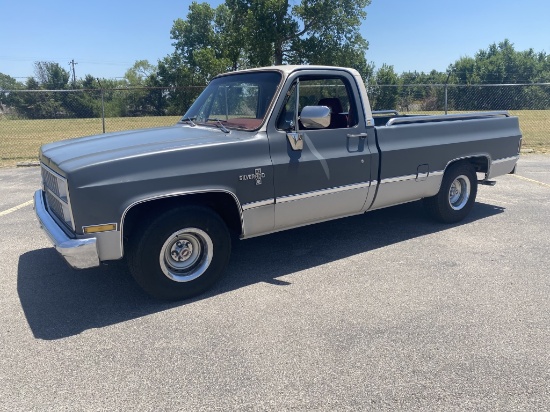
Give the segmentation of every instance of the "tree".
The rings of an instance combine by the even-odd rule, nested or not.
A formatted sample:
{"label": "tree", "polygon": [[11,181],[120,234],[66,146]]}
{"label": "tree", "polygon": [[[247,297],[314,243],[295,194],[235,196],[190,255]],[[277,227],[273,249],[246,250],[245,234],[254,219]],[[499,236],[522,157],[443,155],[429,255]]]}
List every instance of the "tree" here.
{"label": "tree", "polygon": [[60,117],[61,113],[61,104],[54,94],[45,92],[42,92],[42,88],[40,82],[33,77],[29,77],[26,82],[24,88],[25,89],[20,95],[20,100],[17,106],[17,113],[29,119],[54,118]]}
{"label": "tree", "polygon": [[20,94],[17,106],[17,112],[25,117],[33,119],[66,117],[70,115],[67,103],[70,99],[67,94],[40,92],[36,92],[39,90],[62,90],[66,89],[70,78],[69,72],[62,68],[58,63],[40,61],[34,63],[34,67],[35,77],[28,78],[24,88],[29,91]]}
{"label": "tree", "polygon": [[227,6],[223,4],[214,9],[207,3],[200,3],[193,2],[190,6],[186,20],[180,19],[176,20],[171,31],[171,37],[174,41],[175,51],[171,56],[167,56],[162,62],[164,72],[176,66],[179,75],[191,80],[192,84],[204,85],[213,77],[219,73],[237,69],[247,64],[241,60],[242,50],[242,27],[238,27],[236,15],[230,11]]}
{"label": "tree", "polygon": [[375,87],[374,89],[372,106],[377,110],[383,110],[394,109],[396,108],[399,95],[399,91],[398,86],[399,80],[393,66],[385,64],[383,64],[381,68],[376,71],[375,75],[375,79],[378,86],[386,86],[384,87]]}
{"label": "tree", "polygon": [[96,79],[88,73],[84,78],[79,80],[74,87],[79,90],[76,92],[66,93],[64,104],[68,116],[78,118],[96,118],[101,116],[101,106],[100,93],[98,89],[99,86]]}
{"label": "tree", "polygon": [[7,92],[22,88],[22,85],[14,78],[6,74],[0,73],[0,114],[6,114],[11,112],[13,108],[17,106],[20,102],[20,99],[17,93]]}
{"label": "tree", "polygon": [[420,109],[425,111],[442,110],[444,103],[444,89],[440,86],[447,81],[447,74],[433,70],[429,73],[419,72],[408,72],[402,73],[399,77],[399,98],[397,106],[399,109],[407,111]]}
{"label": "tree", "polygon": [[127,110],[126,114],[130,116],[143,115],[160,115],[164,113],[165,105],[165,101],[162,90],[158,88],[158,81],[156,76],[157,70],[157,66],[152,65],[146,60],[137,60],[131,68],[127,70],[124,76],[126,82],[132,89],[128,91],[125,95],[126,106]]}
{"label": "tree", "polygon": [[147,82],[151,76],[155,74],[157,67],[150,64],[148,60],[137,60],[131,68],[126,71],[124,78],[129,85],[135,87],[140,87],[147,86]]}
{"label": "tree", "polygon": [[[227,0],[225,4],[241,18],[241,29],[244,34],[245,46],[243,52],[249,55],[251,64],[255,66],[279,65],[285,63],[341,64],[342,58],[346,60],[349,53],[355,55],[358,51],[363,58],[368,45],[359,32],[360,25],[366,16],[365,8],[370,4],[370,0],[304,0],[292,6],[288,0]],[[337,49],[343,49],[344,53],[339,53]]]}
{"label": "tree", "polygon": [[452,66],[451,83],[471,86],[457,88],[452,97],[452,105],[455,110],[499,110],[545,108],[550,107],[550,95],[547,90],[539,87],[522,87],[510,86],[495,88],[474,86],[470,85],[499,84],[520,84],[540,82],[546,82],[550,80],[550,57],[543,52],[537,54],[532,48],[525,51],[516,51],[513,44],[506,39],[498,44],[493,43],[486,49],[479,50],[474,57],[464,57],[456,61]]}
{"label": "tree", "polygon": [[181,56],[176,53],[172,55],[164,58],[158,64],[157,80],[159,86],[168,87],[170,91],[166,97],[167,113],[173,115],[185,113],[190,106],[203,89],[204,82],[198,87],[194,84],[201,84],[194,78],[194,74],[190,67],[183,62]]}
{"label": "tree", "polygon": [[61,67],[58,63],[52,62],[38,61],[40,62],[35,62],[35,75],[38,82],[44,89],[51,90],[57,90],[66,89],[70,78],[69,72]]}
{"label": "tree", "polygon": [[[286,64],[320,64],[350,66],[358,69],[365,78],[373,71],[364,58],[369,43],[359,33],[360,24],[366,16],[365,8],[371,0],[303,0],[293,5],[287,0],[228,0],[214,9],[207,3],[192,3],[186,19],[175,20],[171,33],[175,52],[163,60],[159,67],[165,79],[190,78],[193,84],[204,84],[211,78],[221,72],[259,66]],[[176,66],[179,73],[175,76],[168,71]]]}
{"label": "tree", "polygon": [[1,73],[0,74],[0,91],[9,90],[15,90],[21,88],[21,84],[14,78],[8,75]]}

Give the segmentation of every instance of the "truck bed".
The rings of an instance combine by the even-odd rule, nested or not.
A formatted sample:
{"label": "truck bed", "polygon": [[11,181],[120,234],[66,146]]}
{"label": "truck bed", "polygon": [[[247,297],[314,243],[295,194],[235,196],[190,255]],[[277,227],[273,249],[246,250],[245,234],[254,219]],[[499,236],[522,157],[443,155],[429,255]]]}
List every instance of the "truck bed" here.
{"label": "truck bed", "polygon": [[376,148],[380,157],[378,175],[379,186],[371,210],[413,200],[434,196],[439,191],[444,173],[450,163],[465,159],[474,165],[476,172],[485,174],[484,180],[511,172],[516,164],[521,142],[521,134],[517,117],[510,116],[508,112],[490,112],[443,115],[401,115],[395,111],[372,112],[375,120]]}

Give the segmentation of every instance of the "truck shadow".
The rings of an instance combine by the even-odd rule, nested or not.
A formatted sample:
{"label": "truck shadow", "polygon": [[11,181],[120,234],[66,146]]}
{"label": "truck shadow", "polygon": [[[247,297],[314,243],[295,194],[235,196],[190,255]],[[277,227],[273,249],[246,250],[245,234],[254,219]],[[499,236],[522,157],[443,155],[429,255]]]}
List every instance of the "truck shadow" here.
{"label": "truck shadow", "polygon": [[260,282],[284,286],[288,283],[277,278],[344,258],[451,228],[502,213],[504,208],[478,202],[466,220],[456,225],[445,225],[433,222],[425,216],[420,202],[415,202],[361,215],[296,229],[234,243],[231,260],[227,273],[215,287],[199,297],[181,302],[162,302],[149,297],[135,284],[123,261],[109,263],[98,268],[81,271],[73,271],[52,248],[30,251],[20,256],[18,267],[18,293],[28,324],[37,339],[53,340],[75,335],[92,328],[100,328],[202,300]]}

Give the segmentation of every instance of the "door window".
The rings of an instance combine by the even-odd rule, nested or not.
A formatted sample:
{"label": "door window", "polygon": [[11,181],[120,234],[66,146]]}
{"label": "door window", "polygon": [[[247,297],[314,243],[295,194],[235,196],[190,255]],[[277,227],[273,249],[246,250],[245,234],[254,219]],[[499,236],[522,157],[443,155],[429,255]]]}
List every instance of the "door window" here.
{"label": "door window", "polygon": [[[302,78],[291,87],[287,94],[286,100],[277,121],[277,128],[281,130],[289,130],[294,128],[295,119],[296,95],[299,91],[299,101],[298,114],[300,114],[304,106],[327,106],[331,111],[331,122],[327,129],[336,129],[352,127],[357,125],[357,110],[355,106],[349,86],[346,80],[342,78],[328,78],[306,77]],[[300,124],[300,130],[305,128]]]}

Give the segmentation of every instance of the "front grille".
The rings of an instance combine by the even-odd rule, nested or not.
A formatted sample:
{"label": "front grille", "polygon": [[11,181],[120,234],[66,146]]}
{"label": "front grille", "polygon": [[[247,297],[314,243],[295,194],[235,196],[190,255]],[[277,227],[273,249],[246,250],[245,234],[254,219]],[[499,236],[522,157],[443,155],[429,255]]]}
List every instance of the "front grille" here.
{"label": "front grille", "polygon": [[45,200],[49,211],[68,227],[74,230],[74,225],[72,217],[69,199],[67,180],[42,164],[41,170],[43,189],[45,192]]}
{"label": "front grille", "polygon": [[46,191],[46,202],[49,209],[59,218],[63,220],[64,220],[63,206],[62,202],[52,195],[52,193],[48,191]]}
{"label": "front grille", "polygon": [[59,189],[57,178],[55,174],[47,169],[43,166],[42,165],[41,171],[42,179],[44,186],[44,187],[50,189],[55,195],[60,196]]}

